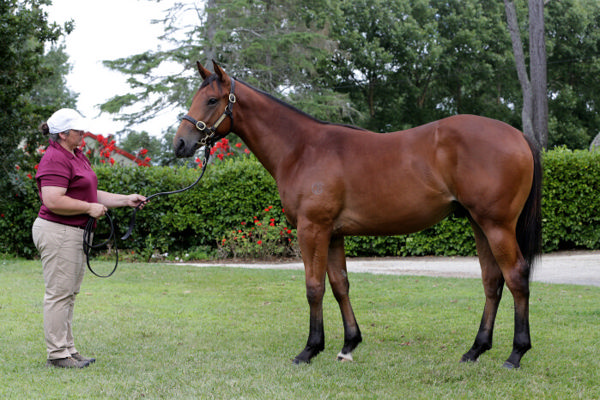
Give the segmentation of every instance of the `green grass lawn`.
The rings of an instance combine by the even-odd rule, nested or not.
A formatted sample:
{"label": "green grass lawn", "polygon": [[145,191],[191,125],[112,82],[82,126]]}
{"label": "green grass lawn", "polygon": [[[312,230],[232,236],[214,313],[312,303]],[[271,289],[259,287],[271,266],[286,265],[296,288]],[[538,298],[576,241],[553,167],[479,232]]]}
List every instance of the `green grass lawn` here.
{"label": "green grass lawn", "polygon": [[[102,280],[87,273],[76,307],[74,329],[78,348],[84,355],[97,357],[98,361],[84,370],[62,370],[45,367],[42,306],[44,287],[40,261],[0,260],[0,399],[75,398],[296,399],[403,399],[407,398],[532,399],[600,399],[600,287],[532,283],[531,318],[533,349],[523,357],[521,370],[512,371],[501,368],[511,351],[513,323],[512,299],[507,289],[496,324],[495,347],[473,364],[461,364],[457,362],[474,340],[484,302],[480,280],[351,274],[351,298],[365,340],[354,353],[355,363],[342,363],[335,361],[344,341],[340,313],[329,289],[325,298],[326,349],[308,365],[292,366],[291,359],[304,348],[308,333],[308,307],[305,295],[303,271],[253,270],[226,268],[202,268],[164,264],[122,264],[112,278]],[[96,262],[97,268],[109,270],[109,264]]]}

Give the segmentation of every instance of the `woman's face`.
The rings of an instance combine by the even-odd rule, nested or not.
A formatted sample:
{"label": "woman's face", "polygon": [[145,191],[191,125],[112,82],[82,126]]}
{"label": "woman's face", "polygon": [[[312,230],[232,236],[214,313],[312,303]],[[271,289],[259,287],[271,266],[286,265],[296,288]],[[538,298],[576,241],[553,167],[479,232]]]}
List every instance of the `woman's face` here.
{"label": "woman's face", "polygon": [[63,136],[63,140],[62,141],[65,147],[72,151],[80,145],[82,141],[84,133],[84,131],[80,130],[70,130],[68,135]]}

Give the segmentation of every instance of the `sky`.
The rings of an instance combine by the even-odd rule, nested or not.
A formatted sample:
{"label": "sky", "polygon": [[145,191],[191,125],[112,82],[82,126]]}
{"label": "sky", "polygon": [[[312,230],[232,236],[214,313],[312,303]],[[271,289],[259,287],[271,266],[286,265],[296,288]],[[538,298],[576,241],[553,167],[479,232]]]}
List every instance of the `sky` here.
{"label": "sky", "polygon": [[[163,24],[152,24],[150,20],[163,18],[167,9],[178,0],[163,0],[159,3],[146,0],[52,0],[53,5],[47,8],[49,21],[61,24],[69,20],[74,20],[75,28],[65,39],[66,50],[72,69],[67,78],[67,85],[70,90],[79,94],[77,108],[84,116],[93,122],[90,132],[100,134],[115,134],[126,126],[123,122],[114,120],[112,114],[100,113],[99,105],[116,95],[126,94],[129,89],[125,75],[102,66],[102,60],[112,60],[160,48],[157,37],[163,33]],[[160,137],[163,131],[170,126],[177,126],[178,111],[170,109],[149,122],[131,127],[135,131],[145,130],[153,136]]]}

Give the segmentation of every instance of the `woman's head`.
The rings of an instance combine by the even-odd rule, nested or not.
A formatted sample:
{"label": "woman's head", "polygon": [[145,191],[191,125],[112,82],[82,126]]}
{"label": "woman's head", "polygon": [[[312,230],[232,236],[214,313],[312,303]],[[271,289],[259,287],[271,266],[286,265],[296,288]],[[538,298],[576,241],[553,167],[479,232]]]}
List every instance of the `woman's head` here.
{"label": "woman's head", "polygon": [[77,134],[81,131],[87,131],[89,128],[89,122],[84,118],[75,110],[67,108],[64,108],[57,111],[49,118],[47,122],[42,123],[39,128],[44,135],[49,135],[53,141],[60,141],[70,134],[71,131],[78,131]]}

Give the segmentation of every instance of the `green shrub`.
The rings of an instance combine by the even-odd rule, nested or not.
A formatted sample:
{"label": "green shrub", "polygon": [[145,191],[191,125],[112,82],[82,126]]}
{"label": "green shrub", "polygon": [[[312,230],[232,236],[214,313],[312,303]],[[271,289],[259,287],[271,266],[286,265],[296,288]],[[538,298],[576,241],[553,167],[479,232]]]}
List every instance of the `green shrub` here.
{"label": "green shrub", "polygon": [[12,255],[30,258],[36,255],[37,251],[32,241],[31,230],[33,222],[37,216],[39,210],[40,202],[37,192],[37,188],[33,177],[35,171],[29,172],[19,169],[13,176],[12,181],[13,193],[2,193],[3,198],[0,202],[0,254]]}
{"label": "green shrub", "polygon": [[[282,209],[275,181],[254,157],[244,156],[217,161],[208,167],[206,175],[196,187],[184,193],[156,198],[137,214],[137,222],[131,238],[118,246],[147,260],[155,256],[189,258],[216,255],[223,238],[231,238],[232,231],[240,229],[241,223],[262,215],[263,210],[271,205],[274,211]],[[543,240],[545,252],[572,249],[600,249],[600,182],[600,154],[560,148],[544,153]],[[467,219],[452,216],[433,227],[413,235],[386,237],[346,237],[346,254],[351,256],[475,255],[473,234]],[[0,253],[31,258],[37,254],[31,239],[31,227],[40,205],[34,180],[28,177],[26,171],[19,171],[18,194],[13,198],[3,200],[0,212]],[[96,171],[101,189],[119,193],[140,193],[145,195],[183,188],[194,182],[200,173],[200,169],[157,167],[97,167]],[[256,242],[239,243],[236,248],[221,248],[230,255],[246,256],[257,255]],[[131,208],[112,210],[120,236],[126,231],[131,216]],[[96,232],[99,237],[106,235],[107,224],[101,219]],[[271,240],[280,235],[278,231],[263,233]],[[279,252],[290,252],[273,245],[273,254]],[[277,223],[285,224],[278,214]]]}
{"label": "green shrub", "polygon": [[565,148],[558,148],[552,151],[546,152],[544,156],[544,185],[542,209],[543,221],[544,252],[577,248],[586,249],[600,249],[600,152],[591,152],[579,150],[572,151]]}
{"label": "green shrub", "polygon": [[261,259],[290,257],[300,255],[297,243],[295,229],[286,221],[282,211],[271,206],[269,206],[260,213],[260,217],[256,215],[250,220],[240,222],[239,226],[227,232],[225,236],[219,241],[219,255],[223,257],[244,258],[257,258]]}

